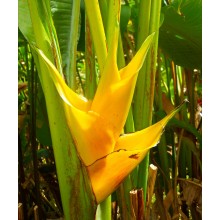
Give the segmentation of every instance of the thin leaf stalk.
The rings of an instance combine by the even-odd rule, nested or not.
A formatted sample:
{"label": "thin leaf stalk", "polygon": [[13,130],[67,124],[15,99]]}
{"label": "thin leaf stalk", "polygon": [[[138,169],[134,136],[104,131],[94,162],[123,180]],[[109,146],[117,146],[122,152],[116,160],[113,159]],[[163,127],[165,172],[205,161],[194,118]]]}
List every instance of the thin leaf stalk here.
{"label": "thin leaf stalk", "polygon": [[130,174],[123,182],[119,187],[117,191],[116,192],[118,202],[120,209],[121,217],[124,219],[131,219],[131,207],[129,194],[131,189],[132,189],[130,177]]}
{"label": "thin leaf stalk", "polygon": [[[152,45],[149,50],[147,57],[146,56],[145,88],[144,90],[145,92],[143,96],[141,96],[145,98],[143,108],[144,115],[143,116],[143,123],[146,127],[147,126],[151,125],[152,121],[153,104],[154,100],[155,75],[156,73],[157,52],[158,46],[159,28],[160,16],[161,4],[161,0],[157,0],[159,1],[155,1],[151,2],[150,22],[149,29],[149,34],[155,32],[154,40],[153,41]],[[144,194],[144,201],[146,201],[146,195],[147,181],[148,175],[149,157],[149,153],[148,153],[144,160],[143,160],[139,166],[138,181],[138,186],[139,188],[143,188]]]}
{"label": "thin leaf stalk", "polygon": [[[145,127],[146,123],[147,122],[143,120],[144,116],[143,115],[147,113],[145,112],[144,111],[144,104],[145,88],[145,84],[147,72],[147,58],[146,58],[140,71],[138,77],[134,95],[134,103],[135,103],[133,111],[134,115],[134,118],[135,130],[140,130]],[[150,19],[151,9],[151,0],[141,0],[140,3],[139,21],[138,22],[139,27],[138,30],[139,30],[137,38],[137,49],[138,49],[144,40],[149,34]],[[138,168],[137,181],[137,187],[143,189],[144,199],[144,204],[146,201],[146,196],[147,182],[148,170],[147,168],[149,164],[149,152],[144,159],[140,164]],[[139,97],[144,97],[142,98]]]}
{"label": "thin leaf stalk", "polygon": [[[160,141],[160,142],[158,145],[158,150],[159,154],[160,164],[166,177],[166,179],[170,180],[169,167],[168,156],[167,152],[167,148],[166,139],[165,135],[162,135]],[[158,52],[158,67],[156,73],[156,85],[157,93],[155,97],[157,106],[158,106],[158,110],[161,111],[163,110],[162,93],[161,82],[162,84],[161,69],[160,50]],[[168,189],[168,185],[167,187],[166,181],[162,181],[164,182],[160,184],[163,185],[165,185],[166,192]],[[159,119],[160,121],[160,118]]]}
{"label": "thin leaf stalk", "polygon": [[77,84],[76,80],[77,78],[76,71],[76,64],[77,50],[78,36],[78,32],[80,9],[80,0],[74,0],[72,3],[71,27],[69,43],[68,52],[68,59],[67,64],[65,70],[65,76],[68,86],[74,90],[75,92],[77,88]]}
{"label": "thin leaf stalk", "polygon": [[99,4],[102,17],[104,27],[105,31],[106,34],[106,30],[108,19],[108,14],[107,7],[108,9],[106,0],[99,0]]}
{"label": "thin leaf stalk", "polygon": [[165,69],[165,74],[163,78],[162,76],[162,81],[164,86],[165,86],[166,91],[165,92],[167,97],[171,102],[172,104],[173,102],[173,95],[172,91],[173,93],[172,86],[173,86],[172,81],[171,66],[171,62],[170,62],[168,57],[161,51],[160,52],[161,56],[163,60],[163,62]]}
{"label": "thin leaf stalk", "polygon": [[184,80],[183,78],[184,76],[182,72],[182,68],[181,67],[176,65],[177,82],[177,93],[179,97],[180,103],[183,97],[183,93],[184,95],[183,90],[184,86],[183,82]]}
{"label": "thin leaf stalk", "polygon": [[161,71],[161,62],[162,62],[160,57],[161,53],[160,49],[159,51],[158,49],[158,59],[156,60],[158,60],[157,64],[158,62],[158,67],[156,72],[155,81],[156,86],[155,90],[156,88],[156,93],[154,99],[155,97],[155,102],[157,106],[157,110],[161,111],[162,110],[163,110],[162,94],[162,90],[161,86],[162,82]]}
{"label": "thin leaf stalk", "polygon": [[118,68],[120,69],[124,67],[126,63],[125,64],[124,52],[123,48],[122,39],[121,33],[119,33],[119,38],[117,56],[117,60]]}
{"label": "thin leaf stalk", "polygon": [[103,23],[101,14],[98,0],[92,0],[94,1],[89,0],[85,0],[86,14],[87,14],[91,30],[96,54],[97,56],[98,62],[100,69],[100,73],[103,70],[107,55],[106,38]]}
{"label": "thin leaf stalk", "polygon": [[178,77],[177,73],[177,69],[175,64],[172,60],[171,63],[171,72],[173,81],[174,95],[174,102],[177,107],[180,102],[179,98],[178,85],[178,80],[177,76]]}
{"label": "thin leaf stalk", "polygon": [[108,20],[106,30],[106,34],[108,49],[112,40],[112,35],[114,32],[116,25],[119,30],[120,15],[121,7],[121,2],[120,0],[114,1],[116,0],[109,0],[108,3]]}
{"label": "thin leaf stalk", "polygon": [[96,78],[95,59],[95,55],[94,46],[91,38],[92,38],[90,30],[89,23],[87,16],[85,15],[86,17],[85,22],[86,20],[86,24],[85,43],[85,58],[86,72],[85,91],[85,96],[90,100],[92,100],[95,94],[96,88]]}
{"label": "thin leaf stalk", "polygon": [[151,16],[150,21],[149,34],[155,32],[155,34],[153,42],[149,52],[146,59],[147,59],[146,82],[145,87],[145,94],[144,109],[145,113],[143,119],[143,120],[147,122],[146,126],[150,126],[152,122],[153,106],[154,98],[155,84],[155,80],[157,65],[156,67],[157,61],[157,54],[158,46],[159,30],[160,16],[161,4],[161,0],[157,0],[159,1],[153,1],[151,5]]}
{"label": "thin leaf stalk", "polygon": [[[135,91],[133,100],[134,100],[135,105],[133,111],[135,127],[136,130],[140,130],[146,125],[143,121],[143,114],[145,114],[143,110],[144,99],[139,97],[144,97],[145,91],[145,81],[147,64],[146,59],[141,69],[138,76]],[[151,0],[141,0],[140,5],[138,28],[139,31],[137,37],[137,47],[136,45],[137,50],[138,50],[143,42],[149,34],[150,13]]]}
{"label": "thin leaf stalk", "polygon": [[102,202],[98,205],[96,215],[96,220],[111,220],[111,195],[109,196]]}
{"label": "thin leaf stalk", "polygon": [[167,93],[170,100],[172,100],[170,89],[170,80],[171,82],[170,71],[168,69],[168,64],[169,62],[166,56],[163,54],[165,67],[166,71],[166,80],[167,78],[166,82],[167,88],[168,88]]}

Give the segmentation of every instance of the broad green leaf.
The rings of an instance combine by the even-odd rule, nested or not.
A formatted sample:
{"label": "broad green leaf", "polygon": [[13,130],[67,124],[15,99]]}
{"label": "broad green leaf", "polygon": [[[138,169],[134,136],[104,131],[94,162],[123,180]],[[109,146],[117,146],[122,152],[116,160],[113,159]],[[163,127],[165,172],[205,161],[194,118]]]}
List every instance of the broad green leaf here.
{"label": "broad green leaf", "polygon": [[198,132],[197,129],[190,124],[183,121],[181,121],[175,118],[174,118],[170,120],[169,125],[170,126],[176,127],[178,128],[182,128],[194,135],[196,137],[200,144],[201,147],[202,145],[202,137],[201,133]]}
{"label": "broad green leaf", "polygon": [[77,44],[79,37],[78,29],[79,25],[80,5],[80,0],[76,0],[72,1],[72,0],[61,1],[55,0],[51,0],[50,2],[51,6],[51,10],[53,18],[53,21],[56,29],[62,58],[62,67],[68,83],[72,88],[73,84],[73,79],[75,72],[76,64],[76,60]]}
{"label": "broad green leaf", "polygon": [[163,24],[160,29],[159,38],[159,45],[162,49],[176,64],[184,67],[193,68],[201,68],[202,64],[202,0],[174,0],[171,4],[162,8],[162,12],[164,15],[164,20]]}
{"label": "broad green leaf", "polygon": [[30,15],[29,9],[28,5],[27,0],[19,0],[18,3],[18,22],[19,28],[23,35],[28,41],[33,43],[35,42],[35,38],[34,34],[31,20]]}

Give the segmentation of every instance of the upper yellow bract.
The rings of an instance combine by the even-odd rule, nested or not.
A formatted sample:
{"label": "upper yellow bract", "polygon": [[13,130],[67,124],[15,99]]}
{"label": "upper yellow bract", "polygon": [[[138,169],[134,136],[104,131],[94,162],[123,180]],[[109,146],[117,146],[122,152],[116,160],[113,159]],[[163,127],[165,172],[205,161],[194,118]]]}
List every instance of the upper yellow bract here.
{"label": "upper yellow bract", "polygon": [[56,87],[59,94],[63,100],[63,106],[65,110],[66,120],[74,141],[78,153],[83,163],[87,168],[95,196],[98,203],[102,201],[110,194],[114,191],[121,182],[142,160],[150,148],[154,146],[158,143],[164,127],[168,121],[179,109],[175,110],[161,121],[141,131],[130,134],[120,136],[126,120],[131,103],[137,78],[138,72],[142,65],[153,38],[155,34],[151,34],[144,42],[134,57],[128,65],[120,70],[118,70],[116,58],[117,52],[118,33],[116,30],[108,53],[107,58],[94,99],[90,101],[72,91],[67,85],[55,67],[41,50],[35,48],[36,50],[47,66],[51,77]]}

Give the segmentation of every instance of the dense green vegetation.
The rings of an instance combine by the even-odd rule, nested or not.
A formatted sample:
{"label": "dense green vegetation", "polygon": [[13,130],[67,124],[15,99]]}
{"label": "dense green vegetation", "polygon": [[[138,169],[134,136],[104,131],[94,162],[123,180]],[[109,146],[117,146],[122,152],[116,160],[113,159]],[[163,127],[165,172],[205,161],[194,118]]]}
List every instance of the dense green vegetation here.
{"label": "dense green vegetation", "polygon": [[[201,116],[202,108],[202,2],[198,0],[180,0],[168,1],[134,0],[121,1],[120,5],[115,5],[113,1],[74,0],[58,1],[54,0],[40,1],[19,0],[18,61],[18,150],[19,178],[18,182],[19,190],[18,200],[22,205],[24,219],[36,219],[35,214],[40,216],[40,219],[52,218],[79,219],[159,219],[201,219],[202,205],[201,197],[202,183],[202,120]],[[96,196],[93,192],[87,168],[80,156],[68,124],[66,115],[60,95],[64,90],[60,89],[50,75],[54,72],[39,51],[43,51],[44,54],[64,78],[66,83],[71,89],[89,100],[93,99],[100,81],[101,75],[106,65],[107,55],[116,48],[117,54],[113,59],[117,60],[117,66],[119,70],[128,65],[138,52],[146,38],[154,32],[153,40],[139,72],[132,101],[123,131],[126,134],[141,130],[157,122],[166,116],[186,99],[189,101],[181,109],[168,123],[157,146],[151,149],[141,163],[129,174],[115,191],[98,205]],[[115,22],[120,16],[120,32],[117,41],[113,42],[115,30]],[[114,64],[109,66],[109,74],[114,71]],[[106,81],[106,85],[112,81],[110,76]],[[103,93],[106,100],[110,97]],[[117,167],[111,167],[113,172]]]}

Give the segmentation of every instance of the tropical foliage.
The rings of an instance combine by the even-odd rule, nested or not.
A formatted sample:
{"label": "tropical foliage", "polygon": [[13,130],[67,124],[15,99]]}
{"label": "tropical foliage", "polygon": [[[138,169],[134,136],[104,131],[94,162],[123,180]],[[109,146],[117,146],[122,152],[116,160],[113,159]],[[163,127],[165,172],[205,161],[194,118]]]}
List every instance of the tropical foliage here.
{"label": "tropical foliage", "polygon": [[[19,0],[18,76],[19,150],[19,200],[24,219],[33,219],[37,215],[42,219],[50,218],[85,219],[201,219],[201,169],[202,129],[201,120],[202,98],[201,75],[202,71],[201,34],[201,10],[202,4],[200,0],[151,1],[152,0],[128,1],[69,0],[63,1]],[[189,102],[182,104],[186,98]]]}

